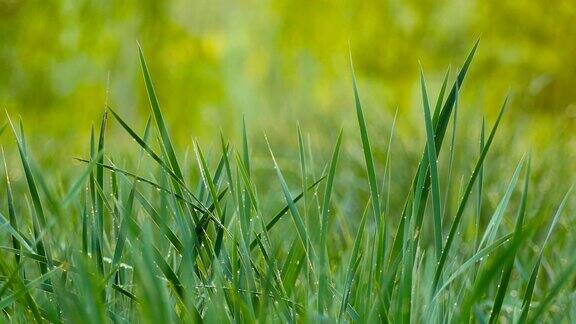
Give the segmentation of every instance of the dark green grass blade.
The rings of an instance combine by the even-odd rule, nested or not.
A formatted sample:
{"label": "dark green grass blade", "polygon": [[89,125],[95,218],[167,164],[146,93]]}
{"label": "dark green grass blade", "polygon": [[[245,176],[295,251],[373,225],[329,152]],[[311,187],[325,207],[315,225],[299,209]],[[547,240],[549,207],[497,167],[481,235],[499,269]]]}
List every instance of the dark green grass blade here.
{"label": "dark green grass blade", "polygon": [[537,277],[540,266],[543,256],[544,250],[558,221],[561,214],[566,204],[573,187],[571,187],[565,195],[559,206],[556,211],[544,241],[540,250],[540,252],[532,270],[528,284],[525,291],[522,303],[522,308],[520,317],[517,323],[525,323],[527,319],[528,314],[531,304],[532,298],[534,291]]}
{"label": "dark green grass blade", "polygon": [[[356,79],[353,64],[351,52],[350,53],[350,65],[357,118],[359,126],[363,151],[369,183],[372,206],[377,226],[377,235],[378,239],[376,251],[376,268],[381,270],[386,251],[386,222],[381,219],[382,214],[381,213],[380,198],[374,164],[374,161],[369,139],[367,128],[358,91]],[[377,274],[379,279],[382,272],[378,271]]]}
{"label": "dark green grass blade", "polygon": [[[23,137],[19,137],[8,115],[8,120],[16,140],[22,164],[24,170],[29,192],[31,196],[35,214],[39,222],[40,230],[44,230],[47,229],[47,225],[43,209],[38,191],[35,180],[30,167],[28,154],[26,153],[25,140]],[[41,270],[43,274],[47,273],[48,269],[52,267],[52,259],[49,246],[45,242],[44,238],[39,238],[36,246],[39,254],[45,256],[47,260],[47,264],[40,264]]]}
{"label": "dark green grass blade", "polygon": [[334,179],[337,165],[342,137],[342,129],[339,134],[335,145],[330,163],[328,176],[324,193],[324,198],[322,208],[322,214],[320,238],[320,249],[319,253],[320,263],[320,273],[318,299],[318,313],[322,314],[324,312],[325,304],[329,299],[327,288],[327,284],[329,267],[329,262],[327,252],[327,246],[326,242],[328,231],[328,220],[331,195],[332,195]]}
{"label": "dark green grass blade", "polygon": [[124,249],[126,238],[128,233],[129,219],[132,215],[134,198],[136,189],[136,181],[134,181],[131,188],[129,195],[123,207],[120,212],[122,216],[122,220],[121,220],[115,247],[112,262],[112,267],[114,267],[120,262]]}
{"label": "dark green grass blade", "polygon": [[8,124],[6,121],[0,128],[0,135],[2,135],[2,134],[5,130],[7,128]]}
{"label": "dark green grass blade", "polygon": [[439,116],[442,109],[442,104],[444,99],[445,93],[447,86],[448,80],[450,73],[450,68],[449,66],[445,74],[438,96],[436,103],[432,120],[433,125],[436,126],[438,121]]}
{"label": "dark green grass blade", "polygon": [[[188,189],[180,175],[173,171],[172,167],[168,164],[159,156],[154,152],[144,139],[140,138],[134,130],[128,126],[126,122],[112,109],[109,106],[108,109],[112,114],[118,122],[139,145],[149,154],[151,158],[161,166],[163,170],[167,172],[170,176],[175,185],[176,194],[182,197],[181,187],[196,201],[199,206],[203,206],[202,205],[198,198]],[[203,208],[204,212],[207,208]]]}
{"label": "dark green grass blade", "polygon": [[212,199],[215,203],[215,209],[219,219],[223,219],[222,209],[218,200],[218,194],[215,183],[214,183],[207,164],[203,154],[197,142],[195,142],[195,150],[197,155],[198,163],[200,167],[203,180],[208,188]]}
{"label": "dark green grass blade", "polygon": [[358,122],[360,130],[363,152],[364,155],[370,188],[372,205],[376,221],[380,224],[381,220],[380,218],[381,214],[380,203],[377,181],[375,171],[373,156],[368,135],[367,128],[357,87],[356,77],[355,76],[351,54],[350,55],[350,66],[352,75],[353,91]]}
{"label": "dark green grass blade", "polygon": [[493,126],[484,148],[478,160],[466,187],[457,211],[441,255],[438,265],[437,265],[433,281],[432,288],[433,293],[435,292],[452,245],[453,241],[455,237],[469,197],[471,191],[478,174],[479,169],[482,165],[493,141],[507,104],[507,98],[503,104],[499,114]]}
{"label": "dark green grass blade", "polygon": [[[501,278],[496,297],[495,297],[490,316],[489,323],[497,323],[498,318],[510,279],[517,251],[513,251],[514,254],[510,262],[505,267]],[[526,208],[530,170],[530,160],[528,160],[524,186],[521,199],[520,206],[517,217],[514,234],[514,241],[516,247],[522,238],[522,225],[524,220]]]}
{"label": "dark green grass blade", "polygon": [[364,211],[354,242],[353,250],[351,255],[346,273],[346,278],[344,290],[342,294],[342,300],[339,313],[339,321],[341,321],[343,314],[347,308],[348,304],[348,300],[352,286],[357,267],[359,263],[361,258],[361,254],[360,250],[363,238],[367,215],[368,213],[368,207]]}
{"label": "dark green grass blade", "polygon": [[179,253],[183,253],[184,245],[178,237],[170,228],[167,220],[162,218],[162,217],[149,201],[137,190],[135,190],[134,195],[148,215],[151,217],[154,222],[159,228],[164,235],[171,243],[174,247]]}
{"label": "dark green grass blade", "polygon": [[[8,208],[9,218],[9,231],[11,228],[12,240],[12,244],[15,250],[20,250],[20,241],[22,240],[18,232],[18,223],[16,217],[13,195],[6,161],[6,157],[3,148],[1,148],[4,166],[6,182],[6,191]],[[20,264],[20,256],[15,254],[16,264]],[[31,251],[25,241],[24,245]],[[2,219],[3,223],[5,223],[7,223],[5,219]],[[5,128],[6,124],[2,127]],[[0,226],[3,227],[3,224]]]}
{"label": "dark green grass blade", "polygon": [[138,46],[140,62],[147,91],[153,114],[167,155],[171,166],[178,179],[183,180],[182,173],[177,160],[175,152],[170,139],[169,135],[160,107],[148,69],[141,46],[139,44]]}
{"label": "dark green grass blade", "polygon": [[421,67],[420,72],[421,86],[425,124],[427,139],[428,157],[430,168],[433,214],[434,226],[435,248],[437,260],[440,258],[442,246],[442,222],[439,180],[437,162],[437,157],[436,146],[434,140],[433,127],[431,118],[425,79],[425,78]]}
{"label": "dark green grass blade", "polygon": [[[461,87],[478,46],[479,39],[469,53],[444,104],[442,109],[438,116],[437,121],[434,121],[436,150],[440,152],[447,127],[457,95],[458,91]],[[390,268],[391,276],[396,272],[395,261],[400,253],[403,241],[403,236],[408,203],[404,207],[401,219],[395,235],[389,259],[388,267]],[[415,225],[416,232],[420,233],[421,223],[421,219],[424,212],[424,208],[428,193],[430,182],[426,180],[423,191],[420,205],[420,209],[416,211],[417,222]],[[414,192],[418,189],[417,183],[421,170],[428,167],[428,160],[427,149],[425,149],[420,160],[417,172],[412,181],[412,189]],[[388,294],[391,294],[392,284],[388,289]]]}
{"label": "dark green grass blade", "polygon": [[[480,227],[482,212],[482,202],[484,178],[484,165],[482,165],[479,171],[477,191],[477,201],[476,220],[475,224],[476,228],[475,248],[477,251],[480,247]],[[482,121],[480,137],[479,148],[480,155],[484,147],[485,137],[485,121],[483,117]]]}
{"label": "dark green grass blade", "polygon": [[[104,273],[103,255],[104,235],[104,206],[103,195],[96,195],[95,215],[96,219],[96,237],[94,238],[96,241],[96,261],[99,267],[100,273]],[[103,154],[97,159],[98,163],[96,169],[95,186],[104,192],[104,175],[103,158],[105,143],[105,138],[107,119],[107,111],[105,111],[102,117],[97,152],[101,152]],[[96,160],[96,155],[91,158]]]}

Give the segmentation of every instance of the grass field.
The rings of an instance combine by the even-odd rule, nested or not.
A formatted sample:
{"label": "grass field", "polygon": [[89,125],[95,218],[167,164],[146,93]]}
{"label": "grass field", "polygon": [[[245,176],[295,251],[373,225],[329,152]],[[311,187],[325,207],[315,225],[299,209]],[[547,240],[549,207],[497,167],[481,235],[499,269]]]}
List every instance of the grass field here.
{"label": "grass field", "polygon": [[[41,166],[26,139],[25,123],[8,114],[0,131],[5,179],[0,192],[0,303],[3,321],[22,322],[279,322],[453,322],[505,323],[548,322],[568,323],[576,321],[576,257],[574,253],[574,199],[570,161],[562,160],[562,147],[543,155],[515,144],[517,126],[508,124],[508,97],[488,115],[462,104],[459,96],[480,86],[466,81],[477,54],[477,42],[456,69],[448,70],[442,83],[427,86],[424,72],[420,73],[418,114],[414,120],[378,119],[362,106],[362,78],[355,78],[352,53],[348,69],[354,101],[347,103],[356,120],[334,127],[301,128],[294,119],[265,123],[263,131],[249,128],[250,120],[244,120],[239,134],[225,131],[207,141],[190,140],[190,149],[176,146],[155,90],[152,74],[140,49],[139,58],[151,115],[146,124],[135,125],[120,108],[108,103],[103,109],[102,118],[85,140],[87,153],[68,165]],[[419,134],[396,133],[397,125],[415,123]],[[292,129],[293,137],[279,130]]]}

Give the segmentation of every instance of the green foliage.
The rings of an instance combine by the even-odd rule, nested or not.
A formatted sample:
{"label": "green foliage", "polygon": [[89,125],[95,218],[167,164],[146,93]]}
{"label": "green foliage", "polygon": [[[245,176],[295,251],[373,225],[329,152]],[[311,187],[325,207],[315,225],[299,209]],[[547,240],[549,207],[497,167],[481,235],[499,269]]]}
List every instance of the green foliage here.
{"label": "green foliage", "polygon": [[[285,140],[279,146],[273,137],[251,137],[245,120],[238,140],[227,142],[222,134],[203,147],[196,138],[191,142],[195,159],[190,159],[172,140],[142,49],[139,56],[152,116],[141,134],[113,108],[105,106],[98,134],[92,130],[88,158],[81,158],[77,177],[64,181],[35,165],[21,126],[18,131],[9,118],[23,172],[20,182],[14,180],[21,168],[10,167],[11,155],[3,154],[6,181],[0,214],[0,315],[4,321],[23,322],[241,322],[524,322],[549,321],[572,322],[576,318],[572,283],[576,270],[573,239],[569,229],[575,219],[563,217],[573,210],[568,182],[559,181],[554,192],[537,191],[545,201],[528,192],[547,179],[537,178],[530,157],[515,165],[493,153],[508,102],[506,98],[488,134],[484,136],[484,117],[477,111],[470,112],[480,128],[480,146],[458,127],[457,114],[463,106],[459,97],[478,46],[476,42],[447,92],[450,75],[446,74],[432,112],[428,96],[429,89],[421,70],[422,127],[425,139],[411,138],[408,142],[423,154],[414,162],[399,153],[393,137],[397,119],[382,122],[391,125],[389,138],[383,141],[369,125],[377,123],[364,108],[361,97],[362,79],[357,80],[352,68],[352,92],[359,136],[345,136],[343,131],[325,136],[335,143],[325,148],[317,147],[298,125],[296,153]],[[111,153],[115,143],[108,134],[116,129],[133,143],[134,152]],[[465,179],[456,191],[451,182],[459,177]],[[395,177],[395,173],[413,173],[413,179]],[[449,131],[451,136],[448,151],[442,144]],[[384,159],[377,148],[387,142]],[[516,187],[524,171],[524,187]],[[275,130],[279,123],[269,123],[269,130]],[[551,222],[547,215],[554,209]],[[563,193],[559,206],[555,201]]]}

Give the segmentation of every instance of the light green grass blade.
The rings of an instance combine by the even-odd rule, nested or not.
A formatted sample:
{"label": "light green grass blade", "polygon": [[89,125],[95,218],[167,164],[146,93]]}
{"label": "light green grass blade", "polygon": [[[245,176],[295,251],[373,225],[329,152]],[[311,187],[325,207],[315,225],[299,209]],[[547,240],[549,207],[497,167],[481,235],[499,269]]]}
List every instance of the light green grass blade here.
{"label": "light green grass blade", "polygon": [[[445,134],[447,129],[448,122],[451,115],[458,91],[461,87],[471,63],[478,46],[479,40],[474,45],[458,74],[453,86],[438,116],[437,122],[434,122],[435,128],[435,140],[437,152],[440,152]],[[408,201],[404,206],[400,223],[397,228],[389,257],[388,268],[390,268],[391,276],[397,271],[395,265],[402,248],[404,228],[407,217],[407,209],[409,206]],[[421,221],[424,210],[425,202],[427,197],[430,184],[428,180],[425,183],[420,205],[421,206],[416,212],[417,221],[415,225],[415,231],[419,233],[421,226]],[[423,153],[419,163],[418,169],[412,181],[412,190],[415,192],[419,190],[417,184],[422,168],[428,168],[428,157],[426,148]],[[387,289],[387,294],[391,295],[391,290],[393,286],[390,284]]]}
{"label": "light green grass blade", "polygon": [[[280,181],[283,193],[287,204],[288,204],[291,215],[294,222],[296,226],[298,235],[304,248],[308,247],[307,246],[306,242],[308,242],[308,233],[305,227],[304,223],[296,206],[293,201],[293,199],[290,192],[281,170],[278,165],[271,148],[267,138],[266,140],[270,154],[271,155],[276,173]],[[311,266],[313,264],[312,260],[314,260],[316,256],[312,247],[310,250],[305,250],[308,260]]]}
{"label": "light green grass blade", "polygon": [[485,158],[492,143],[501,120],[507,104],[507,97],[503,104],[499,114],[493,126],[482,153],[478,159],[475,167],[465,189],[462,197],[448,236],[442,252],[441,257],[436,268],[432,286],[432,292],[435,292],[438,284],[450,250],[455,237],[471,191],[478,174],[479,169],[484,162]]}
{"label": "light green grass blade", "polygon": [[502,221],[503,216],[506,209],[508,205],[513,192],[515,188],[520,175],[521,170],[524,165],[524,158],[523,158],[518,164],[510,181],[507,187],[506,191],[504,195],[501,199],[488,224],[482,238],[480,242],[480,248],[492,242]]}
{"label": "light green grass blade", "polygon": [[[476,228],[475,235],[475,248],[477,251],[480,247],[480,238],[481,240],[480,232],[480,228],[482,212],[482,202],[484,178],[484,166],[483,164],[479,170],[477,190],[477,201],[476,220],[475,224]],[[481,131],[480,135],[479,148],[480,155],[484,147],[485,137],[485,121],[482,117]]]}
{"label": "light green grass blade", "polygon": [[450,67],[448,67],[448,68],[443,79],[443,80],[437,99],[436,103],[432,120],[433,125],[435,126],[437,125],[439,116],[442,109],[442,104],[444,99],[445,93],[447,86],[448,80],[450,73]]}
{"label": "light green grass blade", "polygon": [[[24,137],[19,136],[9,116],[8,115],[8,120],[16,140],[17,144],[29,191],[31,196],[34,209],[34,216],[39,220],[39,231],[43,231],[47,229],[47,225],[44,212],[34,177],[30,167],[28,154],[27,154]],[[52,269],[52,259],[49,246],[44,238],[40,237],[36,243],[37,251],[40,255],[45,256],[47,260],[47,264],[40,264],[41,270],[43,274],[46,274],[51,267]]]}
{"label": "light green grass blade", "polygon": [[[274,217],[266,224],[265,231],[269,232],[278,222],[290,209],[290,205],[286,203],[286,206],[276,213]],[[310,185],[307,189],[308,191],[312,190],[317,187],[319,183],[323,181],[327,176],[323,176]],[[292,200],[292,204],[296,204],[303,196],[302,192]],[[255,248],[257,244],[256,238],[255,240],[254,238],[250,245],[251,250]],[[255,236],[259,237],[263,234],[260,233]]]}
{"label": "light green grass blade", "polygon": [[357,268],[361,259],[361,254],[360,250],[363,238],[366,221],[368,212],[368,208],[366,208],[363,213],[361,221],[358,228],[356,236],[354,242],[352,253],[350,258],[346,272],[345,283],[344,289],[342,295],[342,300],[339,313],[339,321],[341,321],[342,317],[348,306],[348,301],[353,282],[354,277],[356,273]]}
{"label": "light green grass blade", "polygon": [[518,323],[524,323],[526,322],[532,299],[536,283],[538,273],[543,256],[544,250],[547,244],[564,208],[567,202],[569,196],[573,188],[573,185],[565,195],[563,199],[557,209],[555,213],[542,246],[531,273],[530,278],[523,297],[521,313]]}
{"label": "light green grass blade", "polygon": [[140,62],[147,91],[150,103],[156,124],[162,140],[162,144],[163,144],[171,166],[178,179],[182,181],[184,180],[170,138],[160,107],[148,69],[141,46],[139,44],[138,46]]}
{"label": "light green grass blade", "polygon": [[[510,262],[506,266],[502,274],[496,297],[495,297],[490,316],[489,323],[493,324],[498,322],[498,318],[506,293],[507,288],[509,283],[517,251],[518,250],[514,250],[514,255]],[[526,172],[524,188],[522,194],[521,200],[514,232],[514,245],[518,246],[522,237],[522,225],[524,220],[527,201],[528,187],[530,172],[530,160],[528,160]]]}
{"label": "light green grass blade", "polygon": [[325,306],[329,299],[330,298],[328,294],[327,285],[329,266],[329,262],[327,252],[327,243],[326,243],[328,231],[328,219],[329,215],[330,201],[332,194],[334,181],[338,160],[342,138],[342,130],[340,130],[333,152],[330,163],[328,176],[324,192],[324,196],[322,208],[322,215],[320,237],[320,249],[319,253],[320,263],[320,273],[318,297],[318,313],[323,314],[325,310]]}
{"label": "light green grass blade", "polygon": [[439,259],[441,254],[443,238],[442,237],[442,220],[440,195],[439,178],[438,174],[436,145],[434,140],[433,127],[431,118],[427,92],[426,87],[426,83],[423,72],[420,66],[420,75],[423,106],[424,115],[427,139],[428,157],[430,168],[432,198],[434,226],[435,248],[437,260]]}
{"label": "light green grass blade", "polygon": [[73,183],[68,192],[65,196],[63,200],[63,205],[69,205],[73,200],[82,188],[86,180],[90,176],[95,166],[99,163],[98,161],[102,158],[103,152],[101,151],[96,154],[95,158],[90,160],[87,167],[83,171],[78,179]]}

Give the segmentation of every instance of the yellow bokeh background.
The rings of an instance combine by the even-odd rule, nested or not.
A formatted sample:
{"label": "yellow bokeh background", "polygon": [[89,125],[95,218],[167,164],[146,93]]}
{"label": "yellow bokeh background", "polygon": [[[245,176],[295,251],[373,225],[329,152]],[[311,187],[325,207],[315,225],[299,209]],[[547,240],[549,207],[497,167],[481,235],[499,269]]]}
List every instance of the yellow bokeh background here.
{"label": "yellow bokeh background", "polygon": [[[419,116],[418,65],[420,60],[435,94],[447,66],[452,66],[452,76],[476,40],[481,39],[480,48],[465,86],[462,103],[492,117],[506,93],[512,94],[512,120],[532,129],[525,138],[529,141],[549,141],[561,132],[567,146],[572,141],[566,136],[576,120],[576,95],[574,91],[576,76],[576,27],[576,1],[311,1],[287,0],[263,1],[52,1],[0,0],[0,106],[14,116],[21,115],[31,141],[40,150],[58,150],[70,156],[87,148],[90,126],[97,124],[106,101],[136,126],[143,125],[149,110],[137,57],[137,41],[143,46],[162,106],[176,142],[180,145],[188,145],[192,137],[205,138],[223,130],[237,130],[244,113],[251,124],[269,128],[270,132],[283,131],[285,125],[294,126],[297,119],[310,130],[348,122],[353,113],[348,53],[351,49],[366,109],[373,112],[375,126],[381,118],[390,120],[397,108],[402,118]],[[420,118],[411,127],[421,129]]]}

